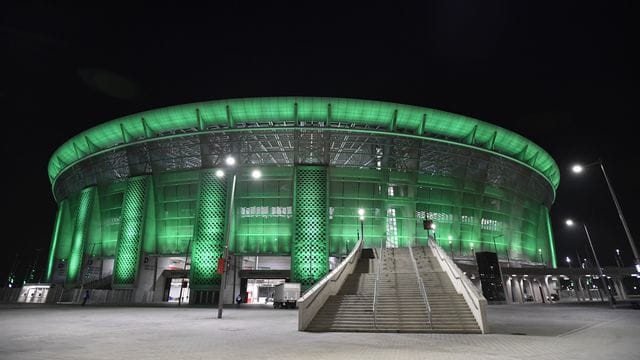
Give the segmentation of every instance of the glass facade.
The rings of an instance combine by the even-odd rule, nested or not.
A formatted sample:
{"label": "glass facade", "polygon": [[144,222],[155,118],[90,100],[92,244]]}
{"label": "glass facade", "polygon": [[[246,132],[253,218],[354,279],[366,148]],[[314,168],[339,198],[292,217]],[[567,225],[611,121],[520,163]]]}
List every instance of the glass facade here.
{"label": "glass facade", "polygon": [[[362,234],[366,247],[405,247],[414,244],[426,245],[427,233],[422,223],[425,218],[432,219],[437,227],[433,235],[442,247],[460,256],[471,256],[474,251],[497,251],[500,257],[507,255],[513,262],[556,264],[548,212],[555,195],[555,185],[552,179],[527,162],[476,146],[473,141],[429,138],[387,129],[359,127],[358,122],[332,127],[318,120],[293,127],[274,125],[277,109],[251,109],[264,112],[264,118],[255,117],[256,124],[234,121],[233,129],[215,128],[176,131],[153,138],[128,139],[131,143],[100,151],[65,168],[53,181],[53,192],[60,205],[53,236],[49,269],[55,263],[68,262],[67,282],[77,281],[83,257],[115,258],[114,284],[133,285],[142,255],[192,256],[192,286],[202,289],[220,282],[215,269],[223,251],[225,232],[229,226],[229,252],[235,255],[291,256],[292,277],[308,286],[328,272],[328,256],[345,256]],[[237,178],[232,217],[227,217],[231,171]],[[228,154],[235,156],[237,164],[232,171],[223,161]],[[392,124],[401,124],[401,114],[391,112]],[[378,111],[364,114],[371,127]],[[263,177],[254,180],[250,172],[258,167]],[[340,107],[329,107],[330,116],[339,116]],[[364,219],[361,227],[358,209],[365,209]],[[144,120],[145,126],[153,130],[153,123]],[[226,172],[224,177],[216,176],[218,169]],[[270,121],[271,127],[260,126]]]}

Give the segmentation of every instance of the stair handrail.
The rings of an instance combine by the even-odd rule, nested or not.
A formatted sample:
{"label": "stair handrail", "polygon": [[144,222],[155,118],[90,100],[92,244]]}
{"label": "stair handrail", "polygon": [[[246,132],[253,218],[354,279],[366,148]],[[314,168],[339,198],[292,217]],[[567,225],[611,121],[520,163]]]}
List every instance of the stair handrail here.
{"label": "stair handrail", "polygon": [[[306,291],[302,295],[297,301],[298,313],[298,330],[301,331],[305,330],[320,309],[331,295],[335,295],[340,289],[345,280],[347,275],[352,273],[359,259],[363,245],[362,240],[358,240],[354,247],[346,258],[336,267],[313,286]],[[317,298],[322,298],[316,303]]]}
{"label": "stair handrail", "polygon": [[[429,237],[428,245],[433,252],[441,267],[451,280],[457,292],[462,294],[466,302],[469,306],[474,305],[470,309],[480,328],[483,334],[488,333],[488,322],[486,316],[486,310],[487,302],[481,291],[476,288],[467,277],[439,245],[434,241],[432,237]],[[460,291],[464,288],[464,292]]]}
{"label": "stair handrail", "polygon": [[376,268],[376,275],[374,285],[374,289],[372,309],[373,315],[374,324],[374,328],[377,329],[377,291],[380,274],[380,270],[383,265],[384,254],[383,249],[382,242],[381,240],[380,249],[380,253],[378,259],[378,265]]}
{"label": "stair handrail", "polygon": [[426,290],[423,280],[418,270],[417,264],[412,250],[412,246],[409,246],[409,251],[410,255],[413,265],[415,273],[417,277],[418,286],[425,304],[426,309],[428,317],[428,323],[430,328],[433,329],[432,322],[431,313],[431,309]]}

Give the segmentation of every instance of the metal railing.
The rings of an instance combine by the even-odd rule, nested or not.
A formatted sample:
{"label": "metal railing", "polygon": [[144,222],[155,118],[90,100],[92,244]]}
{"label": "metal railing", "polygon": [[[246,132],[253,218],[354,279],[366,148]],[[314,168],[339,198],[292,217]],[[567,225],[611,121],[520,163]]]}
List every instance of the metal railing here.
{"label": "metal railing", "polygon": [[329,296],[334,295],[339,291],[348,275],[352,273],[360,258],[363,242],[359,240],[346,258],[332,271],[323,277],[320,281],[310,288],[297,300],[298,310],[298,330],[305,330],[317,313],[327,300]]}
{"label": "metal railing", "polygon": [[409,247],[409,251],[410,255],[413,265],[415,273],[417,277],[418,286],[422,296],[424,302],[428,317],[428,323],[430,328],[433,328],[432,324],[431,313],[431,309],[426,290],[423,280],[418,270],[417,263],[414,256],[411,245]]}
{"label": "metal railing", "polygon": [[[450,261],[445,256],[446,254],[441,253],[440,248],[436,243],[430,240],[432,245],[437,249],[437,255],[447,267],[450,273],[452,273],[457,281],[461,284],[465,291],[466,291],[467,295],[472,296],[472,292],[467,284],[463,279],[464,274],[462,274],[456,269],[452,266]],[[473,306],[478,309],[476,302],[472,302]]]}
{"label": "metal railing", "polygon": [[488,324],[486,316],[486,310],[487,302],[480,290],[475,287],[466,276],[440,246],[429,236],[429,246],[444,271],[449,277],[458,293],[462,294],[480,328],[483,334],[488,332]]}
{"label": "metal railing", "polygon": [[374,285],[374,291],[372,308],[373,314],[374,326],[377,330],[377,291],[380,274],[380,271],[383,265],[384,254],[383,249],[382,243],[381,242],[380,250],[377,267],[376,270],[376,275]]}

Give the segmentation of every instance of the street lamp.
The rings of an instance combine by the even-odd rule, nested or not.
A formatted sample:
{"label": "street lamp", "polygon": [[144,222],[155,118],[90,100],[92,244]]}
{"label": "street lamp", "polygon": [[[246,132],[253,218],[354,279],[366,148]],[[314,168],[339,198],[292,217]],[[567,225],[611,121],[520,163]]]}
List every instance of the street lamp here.
{"label": "street lamp", "polygon": [[540,247],[538,250],[538,253],[540,257],[540,262],[544,265],[542,266],[546,267],[546,263],[545,265],[542,252],[542,250]]}
{"label": "street lamp", "polygon": [[[231,183],[231,191],[229,199],[229,203],[226,214],[227,214],[227,224],[225,232],[225,242],[223,259],[224,265],[222,269],[220,286],[218,304],[218,310],[217,319],[222,317],[224,297],[224,291],[226,284],[227,263],[229,259],[229,248],[231,224],[233,220],[233,216],[235,197],[237,178],[237,170],[232,171],[233,175]],[[225,159],[225,163],[230,167],[233,167],[236,163],[234,156],[229,156]],[[257,169],[254,169],[251,174],[252,178],[259,179],[262,175],[261,171]],[[224,171],[218,169],[215,174],[220,178],[225,176]]]}
{"label": "street lamp", "polygon": [[[611,308],[614,308],[613,297],[611,293],[608,289],[608,285],[607,284],[603,273],[594,249],[587,227],[585,223],[582,223],[583,227],[593,255],[597,266],[602,284],[604,286],[604,290],[609,292],[609,303]],[[567,226],[573,227],[574,223],[570,218],[565,222]]]}
{"label": "street lamp", "polygon": [[364,222],[365,216],[364,218],[365,212],[365,211],[363,208],[359,208],[358,211],[360,226],[360,238],[364,244]]}
{"label": "street lamp", "polygon": [[621,256],[620,251],[619,249],[618,249],[616,249],[616,262],[619,268],[625,267],[624,266]]}
{"label": "street lamp", "polygon": [[607,184],[608,188],[617,210],[619,217],[621,221],[627,237],[629,243],[631,247],[634,258],[634,262],[637,272],[640,272],[640,255],[634,241],[628,226],[622,212],[622,210],[618,200],[608,176],[605,170],[602,160],[598,160],[598,161],[584,166],[577,164],[572,167],[572,171],[577,174],[581,173],[585,169],[591,166],[595,165],[599,165],[604,177]]}

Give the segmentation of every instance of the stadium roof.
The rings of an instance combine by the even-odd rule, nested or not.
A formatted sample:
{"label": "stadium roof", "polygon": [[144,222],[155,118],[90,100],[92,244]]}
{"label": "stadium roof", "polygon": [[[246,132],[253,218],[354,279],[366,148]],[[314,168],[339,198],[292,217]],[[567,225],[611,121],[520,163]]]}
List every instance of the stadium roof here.
{"label": "stadium roof", "polygon": [[522,136],[506,129],[473,118],[428,108],[369,100],[311,97],[271,97],[263,98],[232,99],[193,103],[151,110],[115,119],[82,132],[68,140],[53,153],[48,166],[49,179],[53,184],[57,176],[77,162],[115,147],[152,139],[183,132],[188,135],[195,133],[238,128],[249,128],[253,130],[319,125],[329,127],[346,127],[356,126],[376,132],[393,132],[399,136],[414,135],[462,144],[502,155],[519,162],[537,171],[557,189],[560,177],[558,166],[550,155],[539,146]]}

